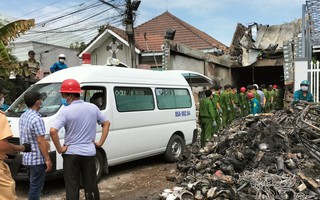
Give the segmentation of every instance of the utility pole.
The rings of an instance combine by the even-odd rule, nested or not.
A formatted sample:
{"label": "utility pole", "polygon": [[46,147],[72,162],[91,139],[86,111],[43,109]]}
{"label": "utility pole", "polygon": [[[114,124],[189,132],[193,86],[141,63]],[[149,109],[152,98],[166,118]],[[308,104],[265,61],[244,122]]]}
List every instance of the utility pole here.
{"label": "utility pole", "polygon": [[136,62],[135,45],[134,26],[134,17],[133,17],[135,10],[136,12],[141,2],[140,0],[134,0],[132,3],[131,0],[126,0],[126,17],[125,21],[126,27],[126,33],[128,37],[128,41],[130,50],[131,60],[131,64],[132,68],[136,68]]}

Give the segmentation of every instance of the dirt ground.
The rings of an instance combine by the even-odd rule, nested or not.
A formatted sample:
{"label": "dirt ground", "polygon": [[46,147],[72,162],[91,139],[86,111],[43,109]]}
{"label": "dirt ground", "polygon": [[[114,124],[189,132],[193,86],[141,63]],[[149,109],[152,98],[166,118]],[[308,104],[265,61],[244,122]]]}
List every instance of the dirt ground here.
{"label": "dirt ground", "polygon": [[[175,163],[168,163],[160,156],[157,156],[148,158],[112,167],[109,168],[109,174],[102,177],[98,184],[101,200],[121,200],[125,199],[136,200],[152,200],[159,199],[159,195],[165,188],[174,188],[175,183],[167,180],[167,177],[171,177],[177,174]],[[47,181],[45,184],[41,200],[61,200],[65,199],[65,192],[63,179],[57,179],[59,180]],[[17,194],[19,200],[27,200],[28,186],[28,182],[18,182],[16,185]],[[81,199],[84,199],[82,189],[80,193]]]}

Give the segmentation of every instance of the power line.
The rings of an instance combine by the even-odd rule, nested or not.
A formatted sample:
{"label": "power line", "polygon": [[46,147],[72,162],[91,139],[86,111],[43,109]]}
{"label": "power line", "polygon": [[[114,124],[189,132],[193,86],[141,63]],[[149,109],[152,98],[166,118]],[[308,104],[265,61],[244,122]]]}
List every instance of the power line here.
{"label": "power line", "polygon": [[47,7],[48,6],[55,4],[63,0],[59,0],[57,1],[56,1],[50,4],[40,8],[32,11],[28,13],[22,15],[22,16],[18,17],[18,19],[23,18],[24,18],[24,16],[27,16],[31,14],[41,10]]}
{"label": "power line", "polygon": [[[96,2],[92,2],[88,3],[86,1],[69,8],[64,9],[59,12],[54,11],[43,15],[40,15],[43,20],[37,23],[35,29],[32,29],[25,34],[21,39],[26,41],[29,40],[45,42],[50,41],[55,41],[53,45],[63,44],[61,45],[66,46],[67,42],[84,41],[89,40],[93,38],[98,34],[97,29],[102,26],[109,24],[116,26],[123,24],[124,11],[125,5],[122,0],[117,2],[113,0],[106,2],[98,0]],[[77,15],[80,15],[79,19],[73,20],[72,23],[65,23],[66,20]],[[113,9],[116,12],[111,16],[107,16],[103,14],[111,15]],[[36,9],[38,10],[33,11],[27,14],[41,11],[41,9]],[[60,0],[50,4],[51,5],[60,2]],[[108,5],[107,7],[103,7],[104,3]],[[54,26],[51,29],[48,25]],[[75,34],[70,36],[70,33],[74,33]]]}

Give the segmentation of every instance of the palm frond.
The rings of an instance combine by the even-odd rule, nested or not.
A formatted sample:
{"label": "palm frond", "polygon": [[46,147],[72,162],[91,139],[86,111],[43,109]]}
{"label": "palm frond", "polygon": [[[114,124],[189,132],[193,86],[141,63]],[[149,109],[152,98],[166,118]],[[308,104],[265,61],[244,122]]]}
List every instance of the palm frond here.
{"label": "palm frond", "polygon": [[10,23],[0,28],[0,39],[6,47],[8,44],[8,43],[18,37],[26,31],[30,30],[31,28],[35,26],[35,21],[34,19],[31,19],[27,20],[18,20]]}
{"label": "palm frond", "polygon": [[31,28],[35,26],[35,21],[34,19],[31,19],[27,20],[18,20],[8,24],[0,28],[0,77],[8,77],[11,71],[13,71],[18,74],[21,74],[21,70],[18,63],[14,59],[12,60],[9,55],[7,47],[8,43],[18,37],[26,31],[31,29]]}

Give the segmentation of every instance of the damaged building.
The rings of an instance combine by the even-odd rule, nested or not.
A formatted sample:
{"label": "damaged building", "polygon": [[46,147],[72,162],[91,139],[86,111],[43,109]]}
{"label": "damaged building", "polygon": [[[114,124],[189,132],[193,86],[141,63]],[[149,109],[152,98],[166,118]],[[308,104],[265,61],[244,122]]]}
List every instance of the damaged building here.
{"label": "damaged building", "polygon": [[230,60],[233,60],[232,71],[233,79],[236,85],[240,85],[245,86],[252,83],[263,84],[275,84],[283,87],[285,83],[284,71],[283,67],[285,63],[284,56],[284,45],[298,37],[301,32],[301,20],[294,22],[277,25],[263,25],[255,23],[246,27],[239,23],[234,34],[230,48]]}
{"label": "damaged building", "polygon": [[236,85],[247,85],[248,83],[269,84],[276,84],[284,89],[284,101],[294,91],[300,89],[300,83],[304,80],[310,81],[310,91],[314,96],[315,102],[319,102],[320,91],[319,87],[320,83],[320,65],[319,61],[320,55],[320,38],[319,27],[320,21],[319,13],[320,5],[318,0],[306,0],[306,4],[302,4],[302,15],[301,19],[292,22],[279,25],[262,25],[257,23],[253,23],[247,27],[241,24],[237,25],[230,48],[230,59],[233,63],[232,68],[232,79]]}
{"label": "damaged building", "polygon": [[[302,19],[278,25],[268,25],[253,23],[247,26],[237,24],[230,48],[223,44],[202,31],[178,18],[167,11],[156,17],[134,28],[135,48],[131,48],[126,31],[109,25],[89,43],[87,47],[79,56],[86,52],[91,53],[92,64],[105,65],[109,59],[120,59],[120,66],[157,70],[188,70],[203,74],[211,79],[213,83],[221,85],[230,84],[239,88],[253,83],[262,84],[275,84],[284,90],[285,95],[299,88],[301,80],[309,80],[311,84],[311,91],[314,95],[317,102],[319,101],[319,70],[314,74],[314,65],[310,64],[311,60],[319,57],[314,54],[319,48],[320,44],[316,38],[318,29],[313,28],[318,16],[312,17],[311,13],[317,13],[314,9],[314,2],[307,0],[303,8]],[[198,84],[197,92],[204,89],[203,85]]]}

